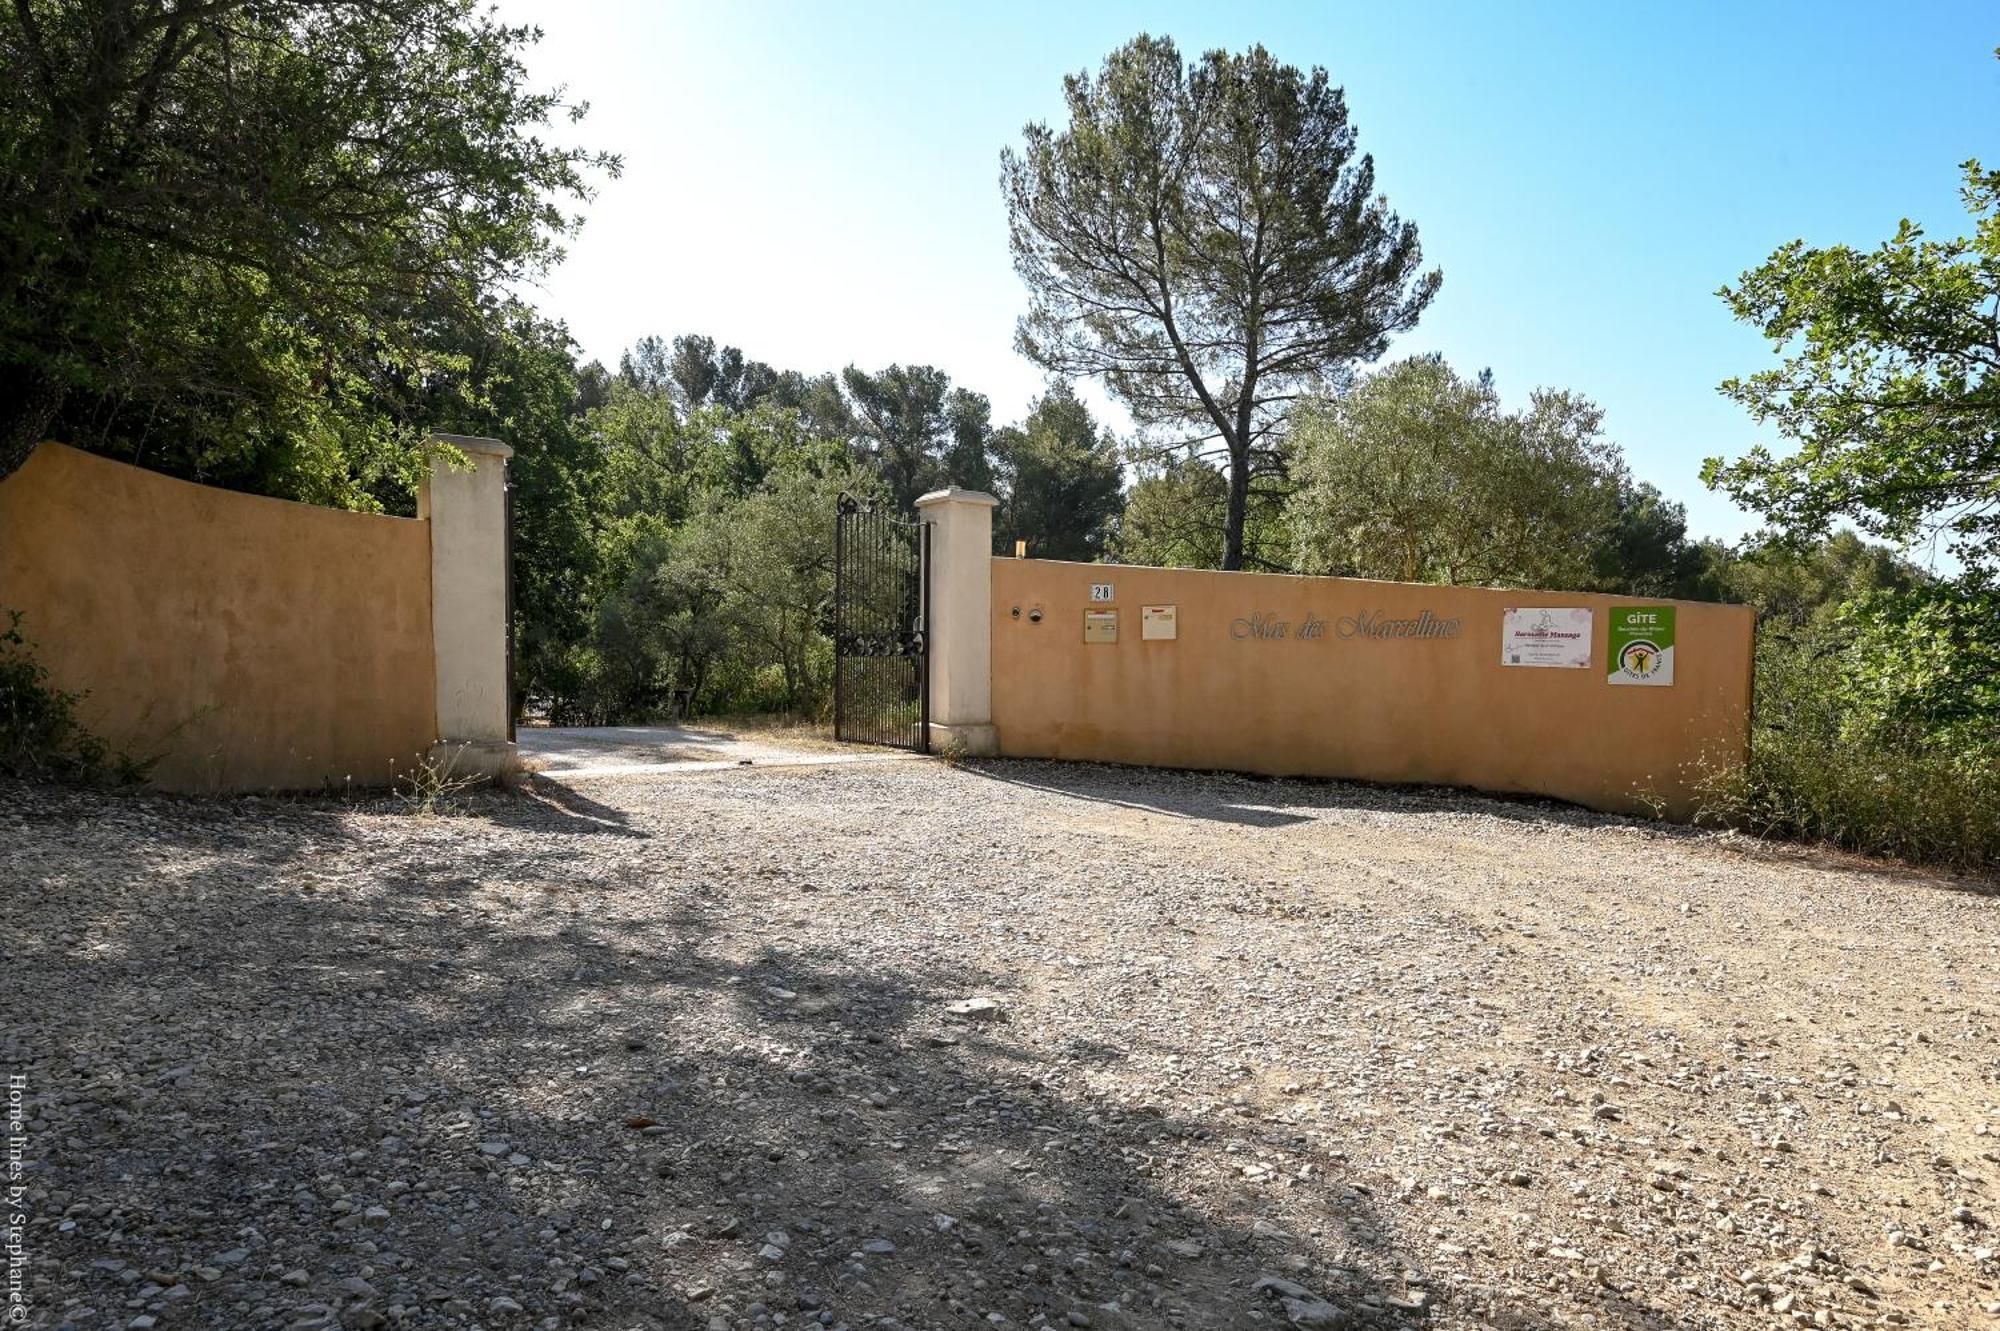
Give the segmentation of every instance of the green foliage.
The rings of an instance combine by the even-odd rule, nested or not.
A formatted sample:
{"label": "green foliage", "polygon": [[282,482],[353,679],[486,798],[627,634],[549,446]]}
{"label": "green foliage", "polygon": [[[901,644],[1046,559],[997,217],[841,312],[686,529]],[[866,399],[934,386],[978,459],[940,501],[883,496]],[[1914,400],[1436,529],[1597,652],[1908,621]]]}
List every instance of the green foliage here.
{"label": "green foliage", "polygon": [[831,522],[839,493],[872,493],[870,477],[846,470],[819,472],[788,463],[747,493],[708,495],[689,520],[669,533],[646,535],[632,550],[625,576],[601,603],[583,697],[567,700],[585,720],[631,719],[663,714],[678,703],[696,711],[781,711],[794,716],[817,714],[831,685],[832,657],[823,622],[832,587]]}
{"label": "green foliage", "polygon": [[1141,465],[1126,500],[1117,543],[1119,561],[1139,565],[1211,569],[1221,567],[1223,551],[1223,515],[1228,493],[1227,479],[1214,467],[1196,458],[1169,458]]}
{"label": "green foliage", "polygon": [[1404,360],[1367,377],[1342,398],[1308,404],[1291,436],[1296,487],[1283,509],[1297,571],[1453,584],[1581,589],[1594,586],[1617,536],[1628,483],[1619,450],[1600,436],[1600,410],[1575,394],[1537,390],[1526,412],[1504,414],[1488,377],[1464,381],[1438,358]]}
{"label": "green foliage", "polygon": [[893,367],[876,375],[850,368],[842,379],[779,370],[705,337],[645,338],[623,357],[616,375],[570,369],[548,401],[567,400],[568,414],[544,412],[554,438],[565,440],[559,486],[542,486],[534,503],[563,515],[572,488],[582,495],[590,548],[571,563],[584,573],[564,603],[523,602],[520,621],[522,701],[559,722],[607,722],[660,716],[682,709],[812,713],[822,704],[831,676],[831,649],[820,624],[829,591],[832,517],[837,493],[899,494],[906,510],[920,492],[944,484],[989,486],[994,482],[990,404],[929,366]]}
{"label": "green foliage", "polygon": [[1066,77],[1067,127],[1029,124],[1020,150],[1003,152],[1002,171],[1015,265],[1031,296],[1017,335],[1022,351],[1059,376],[1101,376],[1138,422],[1171,443],[1226,458],[1229,480],[1220,535],[1224,568],[1244,565],[1253,477],[1282,474],[1284,453],[1274,445],[1296,395],[1382,353],[1390,334],[1412,327],[1440,284],[1438,272],[1421,273],[1416,228],[1390,211],[1376,189],[1371,158],[1359,156],[1342,89],[1332,86],[1325,71],[1281,64],[1259,45],[1239,55],[1217,50],[1186,66],[1172,41],[1143,35],[1108,56],[1099,74]]}
{"label": "green foliage", "polygon": [[167,7],[106,0],[20,0],[0,27],[0,273],[0,477],[49,433],[183,476],[322,503],[369,507],[414,480],[425,422],[416,409],[436,376],[464,370],[461,352],[437,333],[481,326],[494,293],[535,276],[556,256],[566,201],[586,195],[586,174],[616,160],[549,142],[544,125],[567,110],[558,94],[529,88],[521,55],[535,33],[498,22],[471,0],[220,0]]}
{"label": "green foliage", "polygon": [[1760,643],[1757,660],[1756,726],[1749,763],[1739,770],[1723,767],[1709,780],[1698,821],[1827,844],[1859,853],[1895,856],[1915,862],[1978,871],[2000,869],[2000,742],[1989,725],[1982,742],[1959,744],[1902,724],[1894,707],[1871,714],[1854,706],[1855,692],[1869,689],[1871,646],[1865,641],[1848,648],[1816,632],[1798,636],[1766,636]]}
{"label": "green foliage", "polygon": [[983,395],[959,387],[952,391],[946,402],[946,419],[949,441],[940,460],[938,480],[942,485],[986,492],[994,490],[993,437],[990,401]]}
{"label": "green foliage", "polygon": [[143,767],[112,751],[81,724],[75,711],[82,696],[56,688],[21,630],[22,613],[7,611],[5,628],[0,630],[0,776],[81,782],[128,781],[143,775]]}
{"label": "green foliage", "polygon": [[588,598],[600,561],[592,502],[602,488],[602,456],[598,440],[584,428],[581,384],[568,331],[515,302],[490,306],[480,325],[441,332],[461,370],[432,377],[418,411],[453,423],[457,431],[506,440],[515,451],[507,469],[512,495],[517,704],[526,693],[542,691],[545,674],[560,674],[569,652],[586,638],[589,629]]}
{"label": "green foliage", "polygon": [[1108,431],[1100,433],[1090,413],[1067,383],[1057,382],[1037,402],[1022,427],[1007,427],[993,435],[993,449],[1007,497],[995,521],[996,550],[1011,554],[1016,540],[1026,540],[1030,554],[1042,558],[1091,561],[1104,557],[1113,543],[1124,502],[1122,469],[1118,449]]}
{"label": "green foliage", "polygon": [[1730,555],[1722,543],[1689,541],[1685,506],[1665,498],[1651,483],[1640,482],[1619,487],[1615,515],[1594,556],[1592,588],[1626,595],[1701,600],[1740,599],[1723,597],[1719,571],[1729,562]]}
{"label": "green foliage", "polygon": [[832,653],[822,629],[833,586],[831,517],[839,493],[869,493],[871,486],[867,476],[847,471],[820,475],[788,467],[751,494],[706,511],[677,538],[675,562],[705,578],[715,588],[732,627],[724,682],[733,696],[713,700],[717,711],[741,704],[748,710],[762,710],[749,695],[761,691],[765,707],[794,716],[815,712],[831,688]]}
{"label": "green foliage", "polygon": [[[1891,240],[1872,251],[1789,243],[1722,293],[1739,319],[1759,327],[1782,358],[1778,366],[1723,384],[1723,391],[1797,442],[1783,457],[1760,445],[1732,464],[1710,458],[1703,479],[1764,515],[1776,532],[1771,542],[1722,572],[1725,589],[1764,610],[1757,725],[1751,767],[1718,798],[1718,817],[1857,849],[1967,867],[2000,863],[2000,599],[1992,579],[2000,569],[2000,202],[2000,177],[1969,161],[1962,196],[1975,221],[1970,235],[1936,242],[1906,219]],[[1934,577],[1850,532],[1828,535],[1843,522],[1898,545],[1942,540],[1962,567],[1955,581]]]}
{"label": "green foliage", "polygon": [[1733,464],[1711,457],[1702,472],[1706,482],[1765,515],[1784,537],[1806,542],[1825,535],[1841,520],[1900,545],[1938,534],[1967,568],[2000,570],[2000,350],[2000,175],[1968,162],[1963,197],[1976,222],[1971,236],[1936,242],[1906,218],[1890,241],[1872,251],[1789,243],[1722,293],[1739,319],[1758,327],[1786,357],[1779,366],[1724,383],[1723,391],[1798,442],[1797,450],[1781,458],[1761,445]]}
{"label": "green foliage", "polygon": [[2000,592],[1948,583],[1897,591],[1880,591],[1841,605],[1835,624],[1846,640],[1837,692],[1848,736],[1860,741],[1924,747],[1960,762],[1970,770],[2000,762]]}
{"label": "green foliage", "polygon": [[1722,599],[1753,605],[1758,611],[1761,631],[1786,634],[1806,627],[1824,627],[1840,616],[1848,603],[1866,600],[1882,593],[1909,592],[1934,581],[1887,548],[1867,542],[1852,532],[1842,532],[1807,548],[1785,541],[1750,547],[1727,559],[1713,575]]}
{"label": "green foliage", "polygon": [[1714,577],[1724,596],[1759,609],[1755,713],[1750,763],[1742,771],[1722,771],[1708,783],[1704,821],[1826,843],[1846,849],[1962,868],[1992,868],[2000,858],[2000,693],[1993,664],[2000,649],[2000,599],[1989,589],[1930,578],[1885,548],[1843,532],[1809,548],[1787,541],[1753,548],[1719,566]]}
{"label": "green foliage", "polygon": [[917,497],[945,484],[984,490],[991,487],[992,476],[989,458],[990,402],[982,395],[951,387],[948,375],[933,366],[893,366],[872,375],[849,365],[842,377],[851,402],[858,458],[882,478],[897,509],[911,513]]}

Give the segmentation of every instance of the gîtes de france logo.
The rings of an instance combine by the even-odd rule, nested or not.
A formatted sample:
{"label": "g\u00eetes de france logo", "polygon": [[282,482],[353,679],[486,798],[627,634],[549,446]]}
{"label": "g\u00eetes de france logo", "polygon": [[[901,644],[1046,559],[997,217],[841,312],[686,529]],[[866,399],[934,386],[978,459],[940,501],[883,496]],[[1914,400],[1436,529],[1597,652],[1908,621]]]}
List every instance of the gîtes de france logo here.
{"label": "g\u00eetes de france logo", "polygon": [[[1425,609],[1416,618],[1393,618],[1378,610],[1342,617],[1332,623],[1332,636],[1341,639],[1450,639],[1460,637],[1463,622],[1456,618],[1442,618]],[[1231,622],[1230,635],[1237,640],[1315,640],[1328,636],[1329,622],[1309,613],[1295,629],[1290,621],[1269,612],[1258,612]]]}
{"label": "g\u00eetes de france logo", "polygon": [[1634,678],[1646,679],[1656,676],[1661,669],[1664,659],[1663,651],[1658,644],[1645,640],[1636,640],[1626,644],[1620,652],[1618,663],[1620,669]]}
{"label": "g\u00eetes de france logo", "polygon": [[1674,683],[1677,609],[1671,605],[1615,606],[1611,619],[1608,682],[1614,685],[1670,686]]}

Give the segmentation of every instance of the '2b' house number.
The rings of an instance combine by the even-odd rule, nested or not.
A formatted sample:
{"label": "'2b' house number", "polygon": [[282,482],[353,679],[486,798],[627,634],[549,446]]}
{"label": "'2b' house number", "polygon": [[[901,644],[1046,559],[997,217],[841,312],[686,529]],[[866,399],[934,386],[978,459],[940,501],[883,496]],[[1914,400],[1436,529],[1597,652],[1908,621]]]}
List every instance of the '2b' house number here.
{"label": "'2b' house number", "polygon": [[1113,584],[1105,583],[1092,583],[1090,587],[1090,600],[1094,602],[1109,602],[1115,600]]}

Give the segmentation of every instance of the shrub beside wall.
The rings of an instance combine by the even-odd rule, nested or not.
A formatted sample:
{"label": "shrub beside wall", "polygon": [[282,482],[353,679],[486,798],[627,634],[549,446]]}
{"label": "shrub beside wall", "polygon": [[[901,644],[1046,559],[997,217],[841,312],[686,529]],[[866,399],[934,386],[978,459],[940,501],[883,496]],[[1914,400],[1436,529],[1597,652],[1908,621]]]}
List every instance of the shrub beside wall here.
{"label": "shrub beside wall", "polygon": [[1772,836],[1802,839],[1864,854],[1892,856],[1918,863],[1982,872],[2000,871],[2000,734],[1970,725],[1930,726],[1910,717],[1906,709],[1873,710],[1855,696],[1868,687],[1869,638],[1828,630],[1768,638],[1758,649],[1755,723],[1749,765],[1708,781],[1697,821]]}
{"label": "shrub beside wall", "polygon": [[46,668],[37,660],[22,628],[24,617],[21,612],[0,610],[0,776],[45,780],[94,782],[109,779],[135,780],[143,773],[140,765],[112,750],[77,721],[79,695],[54,687]]}

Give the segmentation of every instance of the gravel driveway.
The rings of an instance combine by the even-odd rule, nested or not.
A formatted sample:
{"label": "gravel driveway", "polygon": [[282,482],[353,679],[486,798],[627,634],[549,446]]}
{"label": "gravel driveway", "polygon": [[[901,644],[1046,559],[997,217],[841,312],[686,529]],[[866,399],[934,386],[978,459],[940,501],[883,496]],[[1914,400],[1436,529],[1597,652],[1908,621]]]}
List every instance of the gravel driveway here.
{"label": "gravel driveway", "polygon": [[532,770],[558,777],[567,785],[572,777],[615,775],[681,773],[698,767],[765,766],[903,760],[903,751],[871,746],[838,743],[800,729],[748,730],[724,726],[652,725],[565,728],[521,727],[517,736],[519,753]]}
{"label": "gravel driveway", "polygon": [[1052,1328],[2000,1326],[2000,901],[1972,885],[1552,808],[1451,795],[1041,764],[906,762],[595,780],[480,797],[454,817],[312,802],[105,797],[0,786],[0,1058],[24,1083],[29,1324],[122,1327]]}

